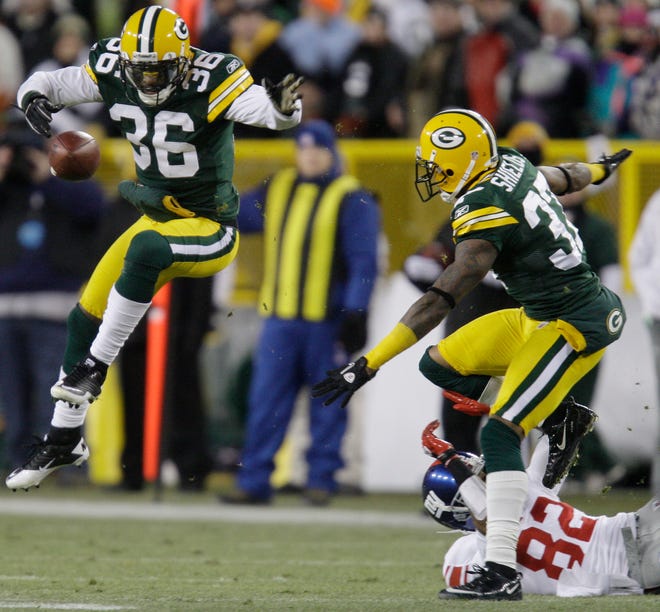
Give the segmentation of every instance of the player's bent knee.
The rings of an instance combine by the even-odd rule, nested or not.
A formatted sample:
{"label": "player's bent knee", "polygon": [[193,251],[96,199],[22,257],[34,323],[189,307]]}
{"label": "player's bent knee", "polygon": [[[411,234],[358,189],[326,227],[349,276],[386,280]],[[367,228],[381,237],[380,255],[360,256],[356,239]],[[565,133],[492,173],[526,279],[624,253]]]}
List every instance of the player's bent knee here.
{"label": "player's bent knee", "polygon": [[140,232],[133,237],[129,246],[125,257],[126,261],[145,265],[162,270],[168,267],[172,263],[173,259],[171,248],[167,240],[156,231],[148,230],[149,231]]}
{"label": "player's bent knee", "polygon": [[489,376],[477,375],[472,375],[464,376],[454,371],[439,364],[430,357],[429,351],[431,346],[424,353],[419,363],[419,370],[426,378],[439,387],[457,392],[473,399],[478,399],[483,391],[490,378]]}

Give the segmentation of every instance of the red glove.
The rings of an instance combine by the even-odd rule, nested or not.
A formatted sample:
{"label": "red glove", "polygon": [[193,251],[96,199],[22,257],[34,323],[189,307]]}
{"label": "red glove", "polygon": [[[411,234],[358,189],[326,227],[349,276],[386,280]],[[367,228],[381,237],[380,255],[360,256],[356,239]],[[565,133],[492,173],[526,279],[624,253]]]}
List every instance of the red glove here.
{"label": "red glove", "polygon": [[452,444],[437,437],[434,432],[440,426],[440,422],[438,420],[434,420],[425,427],[422,434],[422,446],[425,453],[444,462],[447,459],[456,453]]}
{"label": "red glove", "polygon": [[480,416],[489,414],[490,410],[490,406],[487,405],[467,397],[457,392],[446,390],[442,390],[442,395],[447,399],[454,403],[453,408],[458,411],[475,416]]}

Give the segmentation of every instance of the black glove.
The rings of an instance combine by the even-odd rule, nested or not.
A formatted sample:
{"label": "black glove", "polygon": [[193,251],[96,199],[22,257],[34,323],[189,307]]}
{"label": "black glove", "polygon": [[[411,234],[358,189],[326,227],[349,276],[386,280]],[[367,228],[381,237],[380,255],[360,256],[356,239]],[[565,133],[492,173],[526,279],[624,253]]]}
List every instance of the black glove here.
{"label": "black glove", "polygon": [[601,179],[593,183],[595,186],[601,184],[611,176],[618,166],[622,163],[632,154],[632,150],[628,149],[622,149],[612,155],[608,156],[603,154],[595,163],[602,165],[605,171],[605,176]]}
{"label": "black glove", "polygon": [[367,372],[367,359],[363,356],[354,362],[350,362],[341,368],[331,370],[327,372],[327,378],[312,387],[312,397],[320,397],[326,395],[331,395],[322,403],[325,407],[344,396],[340,407],[345,407],[354,393],[376,375],[377,371]]}
{"label": "black glove", "polygon": [[283,114],[288,115],[292,115],[296,108],[295,102],[303,97],[297,90],[303,82],[304,78],[291,73],[283,78],[279,83],[274,84],[267,78],[262,79],[262,85],[271,99],[275,107]]}
{"label": "black glove", "polygon": [[358,352],[365,346],[367,338],[367,311],[347,311],[340,324],[337,337],[339,342],[343,345],[348,354],[352,354]]}
{"label": "black glove", "polygon": [[63,105],[55,105],[44,95],[37,92],[32,92],[23,97],[23,107],[26,120],[33,131],[43,136],[50,137],[51,133],[50,123],[52,120],[52,114],[57,112],[63,108]]}

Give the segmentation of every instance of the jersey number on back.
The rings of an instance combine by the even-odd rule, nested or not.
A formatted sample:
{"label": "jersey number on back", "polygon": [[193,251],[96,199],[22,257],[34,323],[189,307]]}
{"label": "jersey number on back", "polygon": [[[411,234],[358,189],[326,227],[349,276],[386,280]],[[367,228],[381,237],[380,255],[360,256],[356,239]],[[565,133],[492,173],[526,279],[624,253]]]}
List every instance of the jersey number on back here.
{"label": "jersey number on back", "polygon": [[[537,527],[529,527],[521,532],[517,550],[517,560],[519,564],[533,571],[545,571],[549,578],[557,580],[564,568],[571,568],[576,562],[579,566],[584,558],[584,550],[579,544],[562,539],[554,540],[550,532]],[[581,542],[589,542],[593,533],[596,523],[595,519],[585,516],[580,516],[580,522],[576,523],[574,519],[574,509],[568,504],[539,496],[531,510],[531,515],[537,523],[555,522],[566,536]],[[564,558],[564,567],[555,564],[557,558]]]}
{"label": "jersey number on back", "polygon": [[556,268],[563,270],[568,270],[577,266],[582,262],[584,248],[581,240],[576,230],[556,209],[557,204],[553,195],[550,191],[543,175],[539,172],[534,182],[534,190],[530,190],[523,202],[525,218],[529,226],[533,229],[540,223],[542,213],[547,219],[550,230],[557,241],[562,240],[566,245],[549,255],[549,259]]}

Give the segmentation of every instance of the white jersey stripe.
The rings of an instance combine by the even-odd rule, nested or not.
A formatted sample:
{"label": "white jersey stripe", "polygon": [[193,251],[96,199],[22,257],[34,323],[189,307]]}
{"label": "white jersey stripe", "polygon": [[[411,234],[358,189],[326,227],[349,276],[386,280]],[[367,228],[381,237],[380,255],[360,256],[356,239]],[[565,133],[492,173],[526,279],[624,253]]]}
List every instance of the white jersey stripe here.
{"label": "white jersey stripe", "polygon": [[504,419],[511,421],[522,411],[526,409],[535,396],[543,390],[543,389],[557,373],[574,352],[574,350],[566,341],[564,345],[550,361],[535,380],[512,405],[508,410],[500,415]]}
{"label": "white jersey stripe", "polygon": [[171,243],[171,249],[173,254],[191,256],[189,255],[206,256],[220,252],[231,243],[234,235],[234,230],[232,227],[228,227],[226,232],[222,239],[213,243],[208,245],[192,244],[183,244]]}

